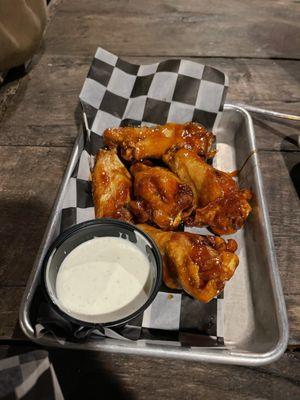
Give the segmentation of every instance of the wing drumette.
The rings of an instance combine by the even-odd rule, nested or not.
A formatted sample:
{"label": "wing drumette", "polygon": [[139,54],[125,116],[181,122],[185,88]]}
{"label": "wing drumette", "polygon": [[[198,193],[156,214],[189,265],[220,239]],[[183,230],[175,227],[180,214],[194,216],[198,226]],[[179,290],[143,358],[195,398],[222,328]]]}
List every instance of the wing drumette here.
{"label": "wing drumette", "polygon": [[132,183],[130,174],[129,173],[118,157],[115,150],[108,150],[100,149],[95,160],[95,165],[92,174],[92,186],[95,214],[96,218],[107,217],[123,220],[129,222],[133,219],[128,209],[131,198],[130,195]]}
{"label": "wing drumette", "polygon": [[230,234],[235,232],[242,227],[251,210],[251,207],[248,202],[252,196],[250,190],[239,190],[238,186],[230,174],[218,170],[209,165],[200,158],[195,152],[185,149],[181,149],[177,151],[171,151],[164,155],[163,159],[173,172],[177,174],[183,182],[187,183],[191,187],[196,198],[198,207],[193,218],[188,221],[188,225],[199,226],[209,225],[213,232],[217,234]]}

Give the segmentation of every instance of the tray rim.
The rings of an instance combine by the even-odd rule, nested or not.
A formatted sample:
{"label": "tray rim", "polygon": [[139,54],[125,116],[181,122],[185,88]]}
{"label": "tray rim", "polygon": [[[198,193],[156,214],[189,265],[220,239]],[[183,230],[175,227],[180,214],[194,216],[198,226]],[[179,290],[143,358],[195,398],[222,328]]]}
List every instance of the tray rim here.
{"label": "tray rim", "polygon": [[[255,151],[253,155],[256,164],[257,184],[261,206],[262,213],[265,224],[264,228],[267,241],[267,256],[270,267],[270,277],[273,291],[279,331],[279,339],[275,346],[269,351],[260,354],[242,353],[229,354],[227,350],[218,350],[214,353],[207,351],[207,348],[200,348],[195,352],[181,348],[179,352],[173,348],[149,347],[135,347],[128,350],[126,346],[121,346],[117,344],[107,344],[101,347],[101,341],[82,345],[68,342],[59,343],[46,337],[36,338],[34,335],[34,331],[26,316],[28,309],[29,300],[37,284],[38,276],[37,272],[49,242],[49,236],[55,228],[55,222],[58,217],[59,211],[59,206],[67,186],[68,180],[76,164],[79,153],[79,146],[83,138],[82,132],[80,130],[76,139],[52,209],[47,226],[32,268],[22,299],[19,312],[19,322],[22,330],[29,339],[37,344],[49,347],[54,347],[111,352],[127,354],[197,361],[252,366],[257,366],[269,364],[279,359],[287,348],[289,333],[287,315],[276,256],[272,233],[268,210],[264,194],[264,186],[257,152]],[[243,107],[229,103],[224,104],[224,110],[232,110],[239,113],[243,116],[248,130],[252,148],[256,149],[254,126],[251,116]]]}

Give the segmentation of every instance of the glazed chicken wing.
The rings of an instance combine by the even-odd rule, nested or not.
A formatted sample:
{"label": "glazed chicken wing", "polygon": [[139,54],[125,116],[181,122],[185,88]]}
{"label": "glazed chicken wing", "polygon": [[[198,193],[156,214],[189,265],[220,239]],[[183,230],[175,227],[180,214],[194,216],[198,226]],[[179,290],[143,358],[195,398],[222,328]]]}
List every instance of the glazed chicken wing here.
{"label": "glazed chicken wing", "polygon": [[118,157],[115,150],[108,150],[100,149],[96,157],[95,164],[92,174],[92,186],[95,214],[96,218],[107,217],[123,220],[129,222],[133,219],[128,209],[131,198],[130,197],[131,185],[132,187],[131,177],[129,173]]}
{"label": "glazed chicken wing", "polygon": [[225,234],[230,234],[234,233],[242,227],[249,214],[251,211],[251,207],[248,201],[253,197],[249,190],[238,190],[223,197],[211,202],[205,207],[196,209],[194,217],[187,221],[188,225],[201,227],[206,225],[210,226],[213,232],[220,235]]}
{"label": "glazed chicken wing", "polygon": [[116,148],[120,151],[123,158],[128,161],[138,160],[139,161],[148,158],[160,159],[171,147],[191,149],[204,158],[210,158],[214,156],[215,152],[211,149],[214,141],[214,135],[199,124],[190,122],[191,123],[181,124],[169,123],[165,125],[159,125],[153,128],[145,127],[129,127],[113,128],[105,130],[104,135],[104,142],[110,148]]}
{"label": "glazed chicken wing", "polygon": [[224,289],[225,284],[233,275],[239,263],[238,257],[233,253],[237,250],[237,245],[235,241],[230,238],[227,242],[220,237],[206,236],[184,232],[164,232],[145,224],[139,225],[139,227],[151,236],[158,246],[163,257],[164,263],[163,277],[165,285],[173,289],[183,289],[196,299],[205,302],[209,302]]}
{"label": "glazed chicken wing", "polygon": [[184,149],[177,151],[171,151],[164,155],[163,159],[173,172],[177,174],[183,182],[187,183],[192,189],[197,202],[198,209],[196,210],[195,217],[188,221],[188,225],[199,226],[209,225],[213,232],[217,234],[230,234],[235,232],[240,229],[251,211],[251,207],[248,202],[252,196],[250,190],[239,190],[238,186],[230,174],[218,170],[209,165],[200,158],[195,152]]}
{"label": "glazed chicken wing", "polygon": [[154,223],[162,229],[174,229],[179,225],[181,221],[188,217],[195,208],[195,202],[192,190],[189,186],[181,182],[177,176],[165,168],[149,166],[141,163],[137,163],[132,166],[130,170],[134,179],[134,193],[136,200],[130,202],[130,208],[135,217],[138,222],[145,222],[150,221]]}

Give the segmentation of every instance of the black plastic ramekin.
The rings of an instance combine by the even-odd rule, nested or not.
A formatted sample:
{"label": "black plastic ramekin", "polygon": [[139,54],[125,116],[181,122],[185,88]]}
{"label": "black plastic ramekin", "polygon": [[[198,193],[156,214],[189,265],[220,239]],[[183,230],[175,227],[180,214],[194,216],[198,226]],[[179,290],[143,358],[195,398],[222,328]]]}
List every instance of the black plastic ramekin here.
{"label": "black plastic ramekin", "polygon": [[[153,301],[160,287],[162,278],[162,261],[160,253],[154,241],[145,233],[134,225],[122,221],[111,219],[95,219],[73,226],[60,234],[50,247],[43,261],[43,280],[46,296],[58,313],[68,320],[75,324],[82,326],[95,327],[114,327],[124,325],[142,313]],[[148,282],[148,296],[144,304],[129,315],[125,315],[118,319],[104,322],[100,320],[88,321],[76,318],[72,313],[62,307],[56,294],[56,280],[59,269],[63,261],[72,250],[81,244],[96,237],[118,237],[133,243],[147,256],[150,266],[150,272]]]}

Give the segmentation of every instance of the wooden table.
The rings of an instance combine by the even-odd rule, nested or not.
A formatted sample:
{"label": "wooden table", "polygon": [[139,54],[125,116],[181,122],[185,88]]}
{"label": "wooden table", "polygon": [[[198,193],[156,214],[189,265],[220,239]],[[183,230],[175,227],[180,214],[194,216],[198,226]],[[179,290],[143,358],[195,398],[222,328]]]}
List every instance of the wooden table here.
{"label": "wooden table", "polygon": [[[96,47],[100,45],[132,62],[145,63],[177,56],[189,58],[215,66],[226,72],[230,79],[230,89],[227,101],[248,103],[279,111],[300,114],[300,46],[300,1],[267,1],[212,0],[207,2],[199,0],[154,0],[150,2],[123,0],[102,1],[98,0],[52,0],[50,10],[50,21],[39,54],[34,57],[31,71],[21,79],[9,74],[5,85],[0,88],[0,320],[0,356],[29,349],[18,326],[18,307],[64,170],[80,123],[78,96]],[[267,367],[249,368],[153,359],[132,356],[52,351],[51,355],[64,383],[65,390],[74,399],[79,392],[79,382],[87,382],[97,388],[96,382],[105,382],[115,398],[191,398],[220,396],[224,399],[293,399],[300,398],[300,354],[295,350],[286,353],[281,360]],[[274,239],[290,325],[290,348],[300,348],[300,294],[299,185],[300,153],[297,144],[299,124],[255,119],[257,142],[269,208]],[[67,364],[74,374],[69,379],[62,373]]]}

